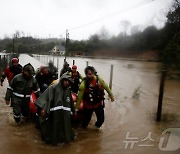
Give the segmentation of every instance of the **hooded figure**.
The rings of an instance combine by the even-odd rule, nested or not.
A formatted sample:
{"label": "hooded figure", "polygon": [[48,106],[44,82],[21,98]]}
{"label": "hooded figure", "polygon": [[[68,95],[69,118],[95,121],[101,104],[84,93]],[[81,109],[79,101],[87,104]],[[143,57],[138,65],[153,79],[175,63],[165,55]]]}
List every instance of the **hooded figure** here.
{"label": "hooded figure", "polygon": [[51,86],[39,97],[35,103],[39,108],[38,118],[39,120],[40,126],[42,133],[42,139],[47,143],[49,143],[53,145],[57,145],[58,143],[69,142],[73,139],[73,134],[71,124],[71,116],[74,111],[73,100],[72,102],[71,92],[69,87],[72,80],[69,75],[65,74],[60,78],[60,82]]}
{"label": "hooded figure", "polygon": [[64,73],[68,72],[71,72],[71,68],[70,68],[68,63],[65,61],[63,65],[63,67],[60,72],[60,78]]}
{"label": "hooded figure", "polygon": [[39,85],[41,93],[42,93],[46,90],[53,80],[53,76],[51,72],[49,71],[48,67],[44,66],[41,66],[40,71],[39,69],[39,73],[38,71],[35,77]]}
{"label": "hooded figure", "polygon": [[21,120],[21,113],[24,117],[25,118],[29,118],[29,108],[30,98],[33,90],[37,98],[39,96],[39,92],[40,90],[37,81],[33,76],[35,72],[33,66],[29,63],[23,67],[23,69],[22,73],[17,75],[12,79],[8,88],[7,89],[5,97],[6,102],[7,106],[10,102],[11,101],[13,109],[13,115],[16,122],[19,123]]}
{"label": "hooded figure", "polygon": [[53,79],[53,80],[57,80],[58,78],[58,71],[57,66],[56,68],[51,60],[50,60],[48,64],[48,68],[51,73],[52,73]]}

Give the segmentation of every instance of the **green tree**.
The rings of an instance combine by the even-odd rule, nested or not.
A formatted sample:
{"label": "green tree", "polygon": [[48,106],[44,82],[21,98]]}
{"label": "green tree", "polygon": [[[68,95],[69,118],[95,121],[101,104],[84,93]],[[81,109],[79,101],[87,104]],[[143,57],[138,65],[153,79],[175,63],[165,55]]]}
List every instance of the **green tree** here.
{"label": "green tree", "polygon": [[166,33],[165,34],[170,38],[165,41],[167,42],[163,51],[162,51],[160,56],[162,61],[165,66],[169,68],[173,68],[179,70],[180,70],[180,2],[179,2],[176,0],[174,0],[173,6],[172,7],[170,11],[168,12],[167,17],[167,22],[165,28],[164,28]]}
{"label": "green tree", "polygon": [[164,51],[163,50],[162,61],[167,67],[180,70],[180,32],[176,34],[167,45]]}

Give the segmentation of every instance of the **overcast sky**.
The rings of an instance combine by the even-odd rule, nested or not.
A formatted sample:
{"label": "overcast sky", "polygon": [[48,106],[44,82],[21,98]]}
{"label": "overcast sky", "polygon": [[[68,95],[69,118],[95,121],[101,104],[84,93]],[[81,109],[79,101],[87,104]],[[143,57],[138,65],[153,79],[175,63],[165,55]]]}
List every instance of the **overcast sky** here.
{"label": "overcast sky", "polygon": [[65,34],[61,34],[69,28],[69,35],[71,39],[88,39],[90,35],[97,33],[101,33],[102,29],[106,29],[111,35],[116,35],[124,30],[122,26],[123,21],[130,21],[129,28],[138,25],[142,27],[150,25],[155,25],[159,28],[163,26],[165,21],[165,15],[170,5],[173,0],[0,0],[0,38],[2,38],[6,35],[11,36],[16,30],[23,31],[27,36],[27,34],[38,37],[65,37]]}

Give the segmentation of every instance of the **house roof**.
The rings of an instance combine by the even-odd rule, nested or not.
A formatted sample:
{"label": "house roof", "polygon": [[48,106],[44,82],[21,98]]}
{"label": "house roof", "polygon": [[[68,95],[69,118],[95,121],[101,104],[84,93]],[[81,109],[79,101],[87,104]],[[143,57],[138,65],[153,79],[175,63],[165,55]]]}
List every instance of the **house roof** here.
{"label": "house roof", "polygon": [[61,45],[57,45],[53,48],[57,47],[56,48],[60,49],[60,51],[65,51],[65,47]]}

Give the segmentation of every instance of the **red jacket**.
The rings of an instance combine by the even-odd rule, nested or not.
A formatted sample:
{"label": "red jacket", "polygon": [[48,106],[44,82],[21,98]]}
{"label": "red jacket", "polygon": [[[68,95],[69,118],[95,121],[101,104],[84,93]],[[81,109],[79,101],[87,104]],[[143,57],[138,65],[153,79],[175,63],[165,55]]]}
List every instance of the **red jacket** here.
{"label": "red jacket", "polygon": [[16,67],[12,66],[9,66],[3,71],[1,79],[1,82],[4,82],[4,79],[7,77],[9,84],[10,82],[14,77],[15,76],[18,74],[20,74],[22,71],[22,67],[19,63]]}

